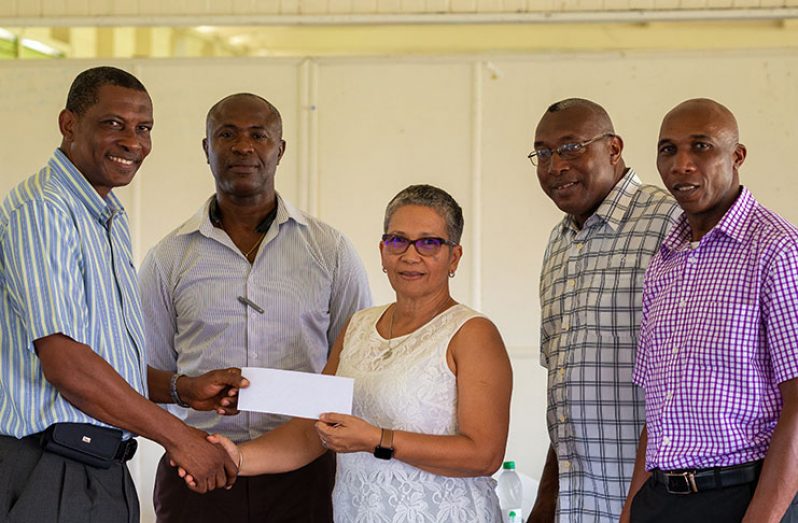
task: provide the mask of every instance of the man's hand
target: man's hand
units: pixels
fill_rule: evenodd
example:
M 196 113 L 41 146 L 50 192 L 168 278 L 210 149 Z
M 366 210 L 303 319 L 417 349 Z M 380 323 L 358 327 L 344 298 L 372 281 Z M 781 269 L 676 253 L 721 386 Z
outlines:
M 206 411 L 212 410 L 221 415 L 233 415 L 238 413 L 237 407 L 238 389 L 247 387 L 250 383 L 246 378 L 242 377 L 240 368 L 228 368 L 209 371 L 197 377 L 181 376 L 177 381 L 177 387 L 180 398 L 195 410 Z
M 235 482 L 238 471 L 237 467 L 223 447 L 209 442 L 206 438 L 207 434 L 199 430 L 186 426 L 185 432 L 168 447 L 167 451 L 170 461 L 191 476 L 193 484 L 189 484 L 190 488 L 199 493 L 204 493 L 219 488 L 230 488 Z
M 556 497 L 553 502 L 547 500 L 547 502 L 541 504 L 535 503 L 535 504 L 526 523 L 552 523 L 555 521 L 556 507 Z
M 537 495 L 527 523 L 551 523 L 555 522 L 557 501 L 559 493 L 559 466 L 557 456 L 552 446 L 550 445 L 546 461 L 539 485 Z

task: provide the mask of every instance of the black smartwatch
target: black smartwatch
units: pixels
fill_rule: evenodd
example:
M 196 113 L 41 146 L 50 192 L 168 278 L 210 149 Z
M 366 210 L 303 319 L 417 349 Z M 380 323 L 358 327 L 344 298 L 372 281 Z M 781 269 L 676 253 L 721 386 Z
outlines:
M 379 459 L 388 460 L 392 459 L 394 451 L 392 446 L 393 436 L 393 431 L 390 429 L 383 429 L 381 431 L 381 437 L 378 445 L 374 451 L 374 456 Z

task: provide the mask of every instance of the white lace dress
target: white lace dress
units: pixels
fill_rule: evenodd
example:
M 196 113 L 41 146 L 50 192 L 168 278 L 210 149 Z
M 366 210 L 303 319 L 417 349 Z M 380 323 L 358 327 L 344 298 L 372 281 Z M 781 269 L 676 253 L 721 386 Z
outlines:
M 376 323 L 387 308 L 383 306 L 362 310 L 353 316 L 347 330 L 337 375 L 355 378 L 353 413 L 378 426 L 412 432 L 437 435 L 454 435 L 457 431 L 457 400 L 456 379 L 447 364 L 446 354 L 449 341 L 466 321 L 480 315 L 468 307 L 458 304 L 441 313 L 415 332 L 391 341 L 392 349 L 388 352 L 388 342 L 376 331 Z M 489 477 L 467 478 L 451 478 L 427 472 L 398 460 L 381 460 L 366 452 L 338 454 L 337 470 L 333 501 L 336 522 L 390 523 L 441 522 L 484 523 L 501 521 L 499 505 L 494 489 L 495 481 Z

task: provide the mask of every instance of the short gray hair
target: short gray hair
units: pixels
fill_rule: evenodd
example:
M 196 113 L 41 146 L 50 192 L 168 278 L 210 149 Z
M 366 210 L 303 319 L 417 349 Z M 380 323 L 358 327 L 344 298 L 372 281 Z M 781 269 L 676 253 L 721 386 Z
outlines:
M 444 219 L 449 240 L 459 245 L 464 225 L 462 209 L 455 199 L 447 192 L 434 186 L 422 184 L 409 186 L 398 193 L 389 203 L 386 208 L 384 220 L 384 233 L 388 232 L 390 220 L 397 209 L 407 205 L 418 205 L 433 209 Z

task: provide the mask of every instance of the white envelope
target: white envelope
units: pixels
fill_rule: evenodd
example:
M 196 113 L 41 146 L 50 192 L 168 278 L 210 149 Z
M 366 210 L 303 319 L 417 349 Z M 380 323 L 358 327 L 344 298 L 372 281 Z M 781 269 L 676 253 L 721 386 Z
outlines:
M 250 386 L 239 390 L 238 410 L 252 411 L 286 415 L 294 417 L 317 419 L 321 413 L 332 412 L 351 414 L 354 380 L 350 378 L 302 372 L 266 368 L 242 367 L 242 375 L 249 380 Z

